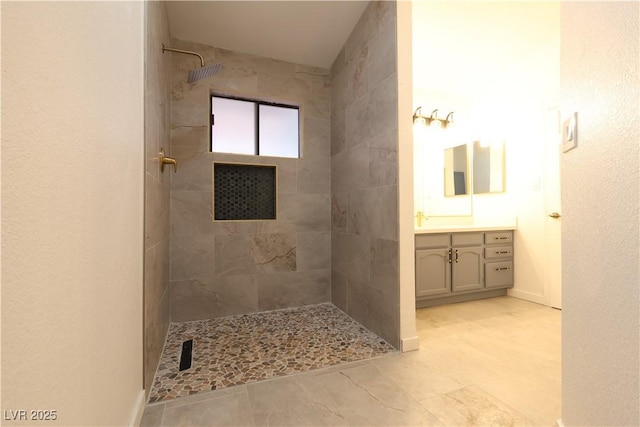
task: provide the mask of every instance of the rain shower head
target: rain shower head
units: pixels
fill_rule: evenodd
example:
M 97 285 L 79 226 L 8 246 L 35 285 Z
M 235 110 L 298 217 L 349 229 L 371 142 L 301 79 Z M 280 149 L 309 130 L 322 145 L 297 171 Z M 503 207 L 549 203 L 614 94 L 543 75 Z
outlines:
M 195 70 L 189 71 L 188 78 L 188 83 L 192 83 L 199 80 L 207 78 L 214 75 L 218 74 L 223 67 L 223 64 L 219 63 L 209 66 L 200 68 Z
M 199 57 L 201 64 L 201 68 L 194 70 L 190 71 L 188 77 L 188 83 L 192 83 L 197 81 L 203 79 L 213 76 L 219 73 L 223 67 L 223 64 L 220 63 L 205 67 L 204 59 L 202 55 L 196 52 L 181 49 L 166 47 L 163 43 L 162 48 L 163 53 L 166 51 L 192 55 Z

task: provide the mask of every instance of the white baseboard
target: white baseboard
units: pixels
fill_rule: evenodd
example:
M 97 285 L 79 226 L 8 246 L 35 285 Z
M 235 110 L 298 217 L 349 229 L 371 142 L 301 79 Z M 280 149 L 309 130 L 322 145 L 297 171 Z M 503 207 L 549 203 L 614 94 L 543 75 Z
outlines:
M 129 421 L 128 425 L 131 427 L 135 427 L 140 425 L 143 414 L 145 407 L 145 391 L 143 388 L 139 393 L 136 403 Z
M 414 351 L 419 349 L 419 337 L 417 336 L 413 336 L 413 337 L 401 339 L 401 351 L 403 352 Z
M 562 421 L 562 419 L 558 419 L 556 422 L 556 426 L 559 427 L 565 427 Z
M 516 289 L 508 289 L 508 295 L 511 296 L 529 301 L 540 304 L 546 305 L 544 296 Z

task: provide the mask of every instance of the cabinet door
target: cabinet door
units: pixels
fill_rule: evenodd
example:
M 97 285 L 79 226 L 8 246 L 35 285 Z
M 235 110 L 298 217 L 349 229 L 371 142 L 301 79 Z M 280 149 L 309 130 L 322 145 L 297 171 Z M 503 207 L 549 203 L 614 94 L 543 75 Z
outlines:
M 416 298 L 446 295 L 450 293 L 451 273 L 449 249 L 431 249 L 427 250 L 416 250 Z
M 452 292 L 459 292 L 479 289 L 483 289 L 482 276 L 482 247 L 472 247 L 470 248 L 453 248 L 453 257 L 454 261 L 452 265 Z

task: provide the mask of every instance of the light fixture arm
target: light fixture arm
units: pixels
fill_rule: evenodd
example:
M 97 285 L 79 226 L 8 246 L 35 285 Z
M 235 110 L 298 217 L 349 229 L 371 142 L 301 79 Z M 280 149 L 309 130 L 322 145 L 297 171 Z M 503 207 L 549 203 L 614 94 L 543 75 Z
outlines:
M 422 115 L 422 107 L 417 107 L 413 115 L 413 123 L 415 124 L 419 121 L 423 121 L 426 126 L 436 125 L 440 125 L 444 128 L 448 127 L 449 125 L 453 123 L 453 112 L 451 112 L 447 115 L 445 119 L 439 119 L 437 115 L 438 109 L 435 109 L 432 111 L 430 116 L 426 116 Z
M 443 127 L 445 127 L 445 128 L 452 124 L 453 124 L 453 112 L 450 112 L 443 121 Z
M 422 116 L 421 111 L 422 107 L 420 106 L 415 109 L 413 116 L 413 122 L 415 123 L 417 119 L 422 118 L 424 118 L 424 116 Z

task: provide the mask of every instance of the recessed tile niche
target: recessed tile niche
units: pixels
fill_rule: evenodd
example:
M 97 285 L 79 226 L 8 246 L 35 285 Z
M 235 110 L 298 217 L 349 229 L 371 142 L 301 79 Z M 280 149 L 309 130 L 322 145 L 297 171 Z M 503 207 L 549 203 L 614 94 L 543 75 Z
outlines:
M 276 220 L 276 166 L 222 163 L 214 163 L 214 217 L 215 221 L 236 220 Z

